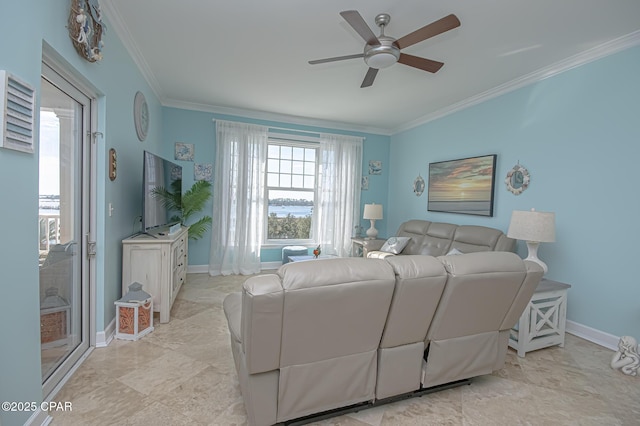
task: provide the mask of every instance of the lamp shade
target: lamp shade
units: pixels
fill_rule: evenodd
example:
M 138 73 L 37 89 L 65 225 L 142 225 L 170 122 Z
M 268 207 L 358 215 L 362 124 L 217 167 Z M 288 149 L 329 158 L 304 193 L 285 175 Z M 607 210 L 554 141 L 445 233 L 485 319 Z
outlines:
M 513 211 L 510 224 L 507 235 L 508 237 L 520 240 L 539 242 L 555 242 L 555 213 L 551 212 L 538 212 L 533 209 L 530 211 Z
M 365 204 L 363 218 L 368 219 L 378 220 L 383 219 L 383 208 L 381 204 L 377 204 Z

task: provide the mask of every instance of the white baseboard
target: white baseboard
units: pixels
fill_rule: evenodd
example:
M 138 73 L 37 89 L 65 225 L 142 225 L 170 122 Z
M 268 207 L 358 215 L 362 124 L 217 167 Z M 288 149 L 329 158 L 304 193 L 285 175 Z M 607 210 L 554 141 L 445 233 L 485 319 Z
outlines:
M 568 320 L 566 322 L 566 332 L 604 347 L 615 351 L 618 347 L 619 337 L 572 321 Z
M 208 265 L 189 265 L 187 268 L 187 273 L 208 273 L 208 269 L 209 269 Z
M 116 327 L 116 319 L 114 318 L 108 325 L 106 329 L 103 331 L 96 333 L 95 346 L 98 347 L 107 347 L 113 339 L 115 335 Z
M 274 270 L 280 268 L 281 265 L 282 267 L 282 262 L 280 261 L 276 261 L 272 262 L 262 262 L 261 265 L 261 270 Z
M 209 269 L 208 265 L 189 265 L 187 269 L 187 273 L 208 273 Z M 276 261 L 272 262 L 261 262 L 261 270 L 272 270 L 277 269 L 282 265 L 282 261 Z

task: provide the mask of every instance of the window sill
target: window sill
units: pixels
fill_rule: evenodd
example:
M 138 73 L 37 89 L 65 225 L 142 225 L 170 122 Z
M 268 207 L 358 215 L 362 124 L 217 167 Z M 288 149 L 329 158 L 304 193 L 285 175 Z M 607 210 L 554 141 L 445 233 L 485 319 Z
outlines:
M 276 242 L 267 242 L 262 244 L 261 249 L 281 249 L 286 246 L 301 246 L 309 248 L 315 248 L 318 244 L 313 242 L 305 241 L 300 241 L 290 240 L 292 241 L 274 243 Z

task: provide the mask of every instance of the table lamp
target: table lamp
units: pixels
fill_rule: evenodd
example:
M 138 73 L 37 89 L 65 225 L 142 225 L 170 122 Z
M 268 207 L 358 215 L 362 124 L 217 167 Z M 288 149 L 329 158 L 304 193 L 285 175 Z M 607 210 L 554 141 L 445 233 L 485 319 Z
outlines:
M 375 221 L 378 220 L 383 219 L 383 209 L 382 205 L 373 203 L 371 204 L 365 204 L 363 218 L 365 219 L 369 219 L 371 224 L 370 228 L 366 231 L 367 239 L 374 239 L 377 237 L 378 231 L 375 227 Z
M 528 257 L 524 260 L 529 260 L 537 263 L 541 265 L 545 274 L 549 271 L 546 264 L 538 258 L 537 252 L 540 242 L 555 242 L 555 213 L 551 212 L 539 212 L 532 208 L 531 211 L 513 211 L 510 224 L 507 235 L 508 237 L 526 241 L 528 252 Z

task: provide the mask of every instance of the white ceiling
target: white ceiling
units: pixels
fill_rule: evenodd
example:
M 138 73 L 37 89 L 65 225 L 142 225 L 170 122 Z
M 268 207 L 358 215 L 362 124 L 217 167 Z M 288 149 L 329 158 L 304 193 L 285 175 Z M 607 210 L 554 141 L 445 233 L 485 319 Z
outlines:
M 231 1 L 213 0 L 103 0 L 101 5 L 113 28 L 122 40 L 163 105 L 273 119 L 390 134 L 566 69 L 640 43 L 640 0 L 407 0 L 403 1 L 367 0 L 346 1 L 258 0 Z M 392 15 L 385 34 L 398 38 L 453 12 L 461 21 L 460 27 L 407 48 L 403 52 L 444 62 L 444 66 L 436 75 L 399 64 L 379 71 L 373 87 L 361 89 L 360 85 L 368 68 L 362 58 L 309 66 L 308 60 L 361 53 L 365 42 L 338 14 L 347 9 L 357 9 L 376 35 L 380 33 L 374 22 L 375 15 L 383 12 Z M 109 48 L 107 44 L 104 61 L 109 61 Z

